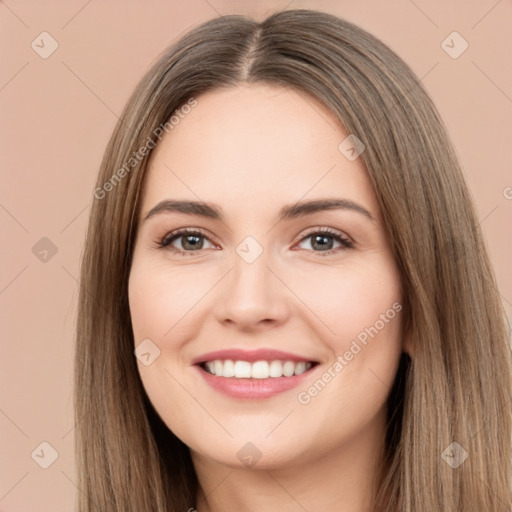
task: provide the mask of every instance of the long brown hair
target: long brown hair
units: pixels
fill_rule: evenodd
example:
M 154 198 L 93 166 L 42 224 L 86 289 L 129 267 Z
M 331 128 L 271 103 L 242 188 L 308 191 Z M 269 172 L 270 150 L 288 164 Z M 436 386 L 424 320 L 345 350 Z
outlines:
M 188 449 L 163 423 L 146 396 L 137 371 L 128 302 L 127 287 L 147 161 L 165 123 L 191 99 L 216 88 L 256 82 L 284 86 L 317 97 L 339 118 L 349 133 L 356 135 L 367 147 L 361 155 L 374 187 L 400 273 L 405 299 L 406 331 L 413 343 L 414 355 L 402 361 L 389 401 L 389 422 L 383 474 L 375 501 L 384 512 L 409 511 L 509 511 L 512 500 L 512 418 L 511 407 L 512 371 L 506 319 L 473 204 L 445 127 L 426 91 L 408 66 L 383 43 L 357 26 L 331 15 L 313 10 L 292 10 L 276 13 L 259 23 L 241 15 L 220 16 L 195 28 L 164 52 L 139 83 L 124 110 L 105 151 L 98 178 L 82 260 L 75 363 L 75 405 L 79 511 L 185 511 L 194 505 L 198 484 Z

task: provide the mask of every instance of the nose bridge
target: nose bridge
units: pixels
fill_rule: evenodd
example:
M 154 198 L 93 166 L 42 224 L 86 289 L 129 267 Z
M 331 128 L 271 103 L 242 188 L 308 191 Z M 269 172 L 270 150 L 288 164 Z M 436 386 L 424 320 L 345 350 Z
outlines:
M 275 320 L 282 319 L 286 309 L 285 298 L 283 286 L 270 269 L 272 265 L 270 256 L 271 252 L 269 248 L 265 248 L 252 237 L 246 237 L 235 249 L 233 256 L 233 266 L 224 289 L 225 296 L 222 301 L 224 305 L 222 313 L 225 319 L 229 319 L 237 323 L 256 323 L 262 320 Z
M 240 301 L 250 300 L 251 301 L 268 301 L 269 289 L 273 287 L 271 281 L 273 276 L 269 270 L 269 249 L 265 250 L 253 237 L 248 237 L 236 248 L 233 260 L 233 274 L 231 278 L 230 288 L 233 295 L 238 297 Z

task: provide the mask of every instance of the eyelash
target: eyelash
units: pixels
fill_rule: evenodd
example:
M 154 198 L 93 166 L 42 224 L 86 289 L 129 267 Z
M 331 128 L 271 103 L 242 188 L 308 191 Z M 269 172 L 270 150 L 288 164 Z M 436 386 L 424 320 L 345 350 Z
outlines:
M 327 235 L 332 238 L 341 243 L 341 247 L 336 248 L 325 251 L 311 251 L 323 256 L 329 256 L 339 251 L 353 248 L 353 243 L 347 238 L 343 236 L 338 232 L 326 227 L 321 227 L 310 231 L 299 240 L 299 243 L 315 234 Z M 197 235 L 206 239 L 213 243 L 208 236 L 199 229 L 189 228 L 183 228 L 167 234 L 163 239 L 156 240 L 159 248 L 168 248 L 172 242 L 187 234 L 192 235 Z M 188 251 L 181 250 L 173 247 L 169 250 L 183 256 L 193 255 L 193 254 L 201 251 L 202 250 Z

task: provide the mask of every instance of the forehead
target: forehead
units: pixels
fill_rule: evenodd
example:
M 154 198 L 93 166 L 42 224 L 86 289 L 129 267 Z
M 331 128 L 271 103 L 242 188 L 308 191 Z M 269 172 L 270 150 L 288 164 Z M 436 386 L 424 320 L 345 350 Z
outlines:
M 310 95 L 285 88 L 260 84 L 252 84 L 237 87 L 214 90 L 197 97 L 197 105 L 181 116 L 178 123 L 161 140 L 152 153 L 147 173 L 143 203 L 146 208 L 167 197 L 197 199 L 224 204 L 239 204 L 244 201 L 247 208 L 269 207 L 271 203 L 295 202 L 305 197 L 309 199 L 338 195 L 365 202 L 370 206 L 374 203 L 373 191 L 362 159 L 348 160 L 339 147 L 349 134 L 332 112 Z

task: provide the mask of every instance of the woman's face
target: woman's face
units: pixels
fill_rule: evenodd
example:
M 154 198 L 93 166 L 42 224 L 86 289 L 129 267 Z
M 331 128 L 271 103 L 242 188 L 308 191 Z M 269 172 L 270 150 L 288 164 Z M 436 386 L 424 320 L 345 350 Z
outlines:
M 358 446 L 359 453 L 383 440 L 386 401 L 396 373 L 402 348 L 402 298 L 397 268 L 384 229 L 378 205 L 362 160 L 353 142 L 328 110 L 308 95 L 260 84 L 213 91 L 197 97 L 197 103 L 160 142 L 152 154 L 147 175 L 129 283 L 129 300 L 139 372 L 148 397 L 167 426 L 190 448 L 196 460 L 212 461 L 233 467 L 273 467 L 301 463 Z M 337 202 L 332 208 L 321 207 L 321 201 Z

